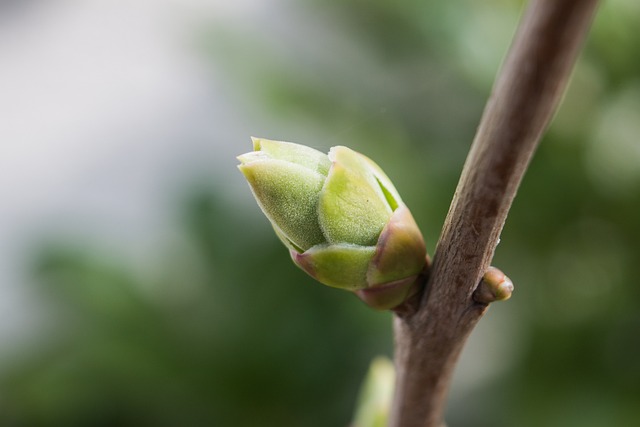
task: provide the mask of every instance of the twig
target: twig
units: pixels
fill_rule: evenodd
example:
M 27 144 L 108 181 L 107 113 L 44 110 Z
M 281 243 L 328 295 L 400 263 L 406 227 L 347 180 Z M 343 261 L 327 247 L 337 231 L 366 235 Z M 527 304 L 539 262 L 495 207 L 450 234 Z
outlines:
M 597 0 L 533 0 L 526 11 L 495 84 L 467 159 L 438 244 L 427 284 L 421 297 L 412 299 L 409 305 L 396 310 L 395 321 L 397 383 L 390 423 L 391 427 L 440 427 L 443 423 L 443 411 L 454 366 L 468 336 L 487 308 L 487 304 L 475 302 L 472 295 L 492 258 L 509 209 L 532 155 L 562 96 L 574 63 L 596 9 Z

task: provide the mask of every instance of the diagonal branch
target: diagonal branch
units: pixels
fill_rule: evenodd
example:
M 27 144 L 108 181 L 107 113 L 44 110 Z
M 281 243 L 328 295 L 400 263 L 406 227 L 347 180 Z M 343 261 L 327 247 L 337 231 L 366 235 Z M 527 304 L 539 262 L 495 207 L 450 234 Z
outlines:
M 421 298 L 414 299 L 396 312 L 395 320 L 397 381 L 390 425 L 394 427 L 438 427 L 442 424 L 445 401 L 454 367 L 465 341 L 487 306 L 473 301 L 472 294 L 491 261 L 509 209 L 531 158 L 564 92 L 571 71 L 597 6 L 597 0 L 532 0 L 525 13 L 495 84 L 467 159 L 438 244 L 427 284 Z

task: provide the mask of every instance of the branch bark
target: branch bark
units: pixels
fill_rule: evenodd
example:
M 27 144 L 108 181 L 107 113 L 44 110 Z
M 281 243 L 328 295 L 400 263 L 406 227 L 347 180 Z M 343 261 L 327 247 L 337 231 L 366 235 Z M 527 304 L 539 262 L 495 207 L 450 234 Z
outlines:
M 395 310 L 394 319 L 397 381 L 390 422 L 391 427 L 440 427 L 443 423 L 443 413 L 453 370 L 466 339 L 487 308 L 487 304 L 475 302 L 472 295 L 491 261 L 509 209 L 531 158 L 564 92 L 571 71 L 596 9 L 598 0 L 533 0 L 525 12 L 487 104 L 466 162 L 439 240 L 427 282 L 422 293 Z

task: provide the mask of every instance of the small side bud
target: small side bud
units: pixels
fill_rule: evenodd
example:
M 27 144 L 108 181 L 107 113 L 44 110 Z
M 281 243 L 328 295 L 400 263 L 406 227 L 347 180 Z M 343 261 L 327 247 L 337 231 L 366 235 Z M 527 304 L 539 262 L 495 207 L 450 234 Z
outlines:
M 488 268 L 476 290 L 474 291 L 473 296 L 474 301 L 483 304 L 488 304 L 493 302 L 506 300 L 510 298 L 514 289 L 514 286 L 511 280 L 498 268 L 492 266 Z

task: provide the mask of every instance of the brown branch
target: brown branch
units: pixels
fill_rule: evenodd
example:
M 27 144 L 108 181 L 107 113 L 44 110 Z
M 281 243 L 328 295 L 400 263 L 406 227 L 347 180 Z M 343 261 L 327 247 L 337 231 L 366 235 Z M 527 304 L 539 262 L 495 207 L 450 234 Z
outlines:
M 427 284 L 421 298 L 415 298 L 406 306 L 396 310 L 395 321 L 397 382 L 390 423 L 391 427 L 440 427 L 443 422 L 443 412 L 453 369 L 467 337 L 488 306 L 473 300 L 472 295 L 492 258 L 509 209 L 533 153 L 559 102 L 596 8 L 597 0 L 533 0 L 525 12 L 511 47 L 497 79 L 466 162 L 439 241 Z

